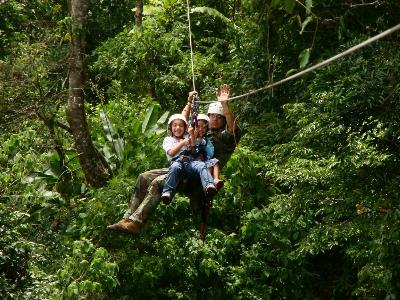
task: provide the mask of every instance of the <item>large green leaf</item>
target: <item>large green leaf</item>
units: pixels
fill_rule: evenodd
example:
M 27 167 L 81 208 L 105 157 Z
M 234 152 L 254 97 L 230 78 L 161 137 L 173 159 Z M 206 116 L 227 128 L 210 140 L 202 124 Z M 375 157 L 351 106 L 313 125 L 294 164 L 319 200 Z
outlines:
M 121 159 L 124 148 L 125 143 L 123 138 L 120 137 L 118 133 L 114 128 L 107 115 L 105 111 L 101 110 L 100 111 L 100 117 L 103 123 L 103 128 L 106 135 L 107 140 L 110 142 L 115 153 L 114 153 L 118 159 Z
M 312 16 L 308 16 L 301 25 L 301 29 L 300 34 L 302 34 L 307 25 L 313 20 Z
M 148 108 L 148 109 L 144 120 L 142 124 L 142 133 L 143 133 L 153 125 L 154 125 L 154 122 L 157 117 L 158 111 L 158 106 L 157 106 L 154 104 Z
M 285 10 L 290 14 L 291 13 L 292 13 L 296 3 L 296 0 L 285 0 L 284 5 Z
M 311 12 L 312 6 L 313 8 L 313 4 L 312 0 L 306 0 L 305 2 L 306 10 L 307 14 L 310 14 Z
M 299 60 L 300 68 L 301 68 L 305 67 L 308 63 L 309 61 L 310 53 L 311 49 L 309 48 L 305 49 L 299 54 Z

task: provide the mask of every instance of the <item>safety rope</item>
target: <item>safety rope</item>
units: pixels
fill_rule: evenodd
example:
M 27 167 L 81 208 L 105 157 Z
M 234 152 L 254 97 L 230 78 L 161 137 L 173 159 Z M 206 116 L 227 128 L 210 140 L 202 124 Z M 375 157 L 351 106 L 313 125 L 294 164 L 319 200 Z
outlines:
M 322 62 L 308 68 L 304 70 L 293 75 L 276 82 L 255 90 L 252 90 L 247 93 L 229 98 L 225 101 L 229 101 L 249 96 L 270 88 L 280 85 L 284 83 L 302 76 L 310 72 L 329 64 L 334 61 L 345 56 L 378 40 L 400 29 L 400 24 L 399 24 L 379 34 L 374 37 L 370 38 L 363 42 L 357 45 L 352 47 L 347 50 L 332 57 Z M 199 103 L 212 103 L 216 101 L 199 101 Z
M 192 102 L 190 110 L 190 115 L 191 115 L 190 119 L 191 121 L 191 125 L 195 128 L 199 127 L 198 126 L 198 122 L 197 118 L 199 109 L 199 98 L 197 93 L 193 95 Z
M 201 238 L 204 245 L 205 239 L 207 222 L 209 211 L 211 207 L 212 199 L 210 199 L 207 196 L 204 200 L 202 212 L 202 222 L 200 231 L 201 233 Z M 193 54 L 192 35 L 191 28 L 190 13 L 190 9 L 189 0 L 187 0 L 187 11 L 188 25 L 189 37 L 190 51 L 191 65 L 192 77 L 193 91 L 196 91 L 195 85 L 194 64 Z M 191 107 L 191 123 L 194 128 L 198 128 L 198 118 L 197 120 L 198 115 L 199 105 L 200 101 L 197 93 L 193 95 L 193 99 Z
M 189 0 L 187 0 L 187 9 L 188 27 L 189 39 L 190 49 L 191 65 L 192 77 L 193 91 L 195 91 L 196 90 L 195 85 L 194 65 L 193 53 L 192 38 L 191 26 L 190 15 L 190 9 Z

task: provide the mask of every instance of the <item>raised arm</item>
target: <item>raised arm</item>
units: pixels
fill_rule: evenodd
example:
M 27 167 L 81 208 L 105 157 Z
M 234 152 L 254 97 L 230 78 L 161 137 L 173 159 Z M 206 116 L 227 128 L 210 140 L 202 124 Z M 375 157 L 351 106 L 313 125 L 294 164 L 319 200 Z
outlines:
M 197 92 L 196 91 L 193 91 L 189 92 L 188 100 L 182 112 L 182 114 L 186 119 L 187 120 L 189 119 L 191 106 L 193 99 L 193 95 L 197 94 Z
M 222 85 L 221 85 L 217 95 L 218 101 L 221 102 L 222 106 L 223 107 L 226 120 L 228 129 L 228 131 L 232 133 L 237 131 L 239 129 L 238 128 L 235 123 L 235 119 L 229 107 L 228 101 L 230 93 L 230 89 L 228 84 L 224 84 Z

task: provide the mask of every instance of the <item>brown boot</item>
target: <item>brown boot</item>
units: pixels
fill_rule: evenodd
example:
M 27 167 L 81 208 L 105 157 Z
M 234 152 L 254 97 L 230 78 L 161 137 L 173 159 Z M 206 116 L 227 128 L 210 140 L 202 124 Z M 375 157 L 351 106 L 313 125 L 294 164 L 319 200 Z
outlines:
M 123 219 L 114 224 L 106 226 L 108 227 L 106 228 L 110 230 L 121 231 L 125 231 L 124 229 L 124 227 L 125 229 L 124 224 L 128 222 L 129 219 Z
M 114 224 L 110 225 L 107 226 L 107 229 L 111 230 L 120 231 L 133 234 L 138 233 L 143 225 L 140 223 L 136 221 L 133 221 L 129 219 L 123 219 L 118 222 Z
M 141 229 L 143 225 L 142 223 L 128 219 L 123 225 L 125 233 L 126 232 L 128 232 L 134 234 L 138 233 Z

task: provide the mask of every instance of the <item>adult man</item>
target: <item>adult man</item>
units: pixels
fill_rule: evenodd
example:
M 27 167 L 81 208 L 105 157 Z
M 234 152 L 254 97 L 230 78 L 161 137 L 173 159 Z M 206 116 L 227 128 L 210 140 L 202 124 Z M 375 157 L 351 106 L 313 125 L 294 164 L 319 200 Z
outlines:
M 122 220 L 114 224 L 106 226 L 108 229 L 133 233 L 138 233 L 145 223 L 160 201 L 162 191 L 168 168 L 164 168 L 148 171 L 143 173 L 138 176 L 134 192 L 131 199 L 130 207 L 125 213 Z M 229 86 L 225 84 L 220 87 L 218 95 L 218 102 L 211 103 L 208 110 L 208 114 L 210 118 L 210 124 L 211 138 L 214 145 L 215 155 L 219 160 L 222 168 L 233 152 L 240 138 L 240 129 L 236 126 L 234 117 L 228 105 L 229 93 Z M 183 110 L 182 114 L 187 120 L 189 117 L 191 104 L 193 99 L 193 95 L 197 92 L 190 92 L 187 104 Z

